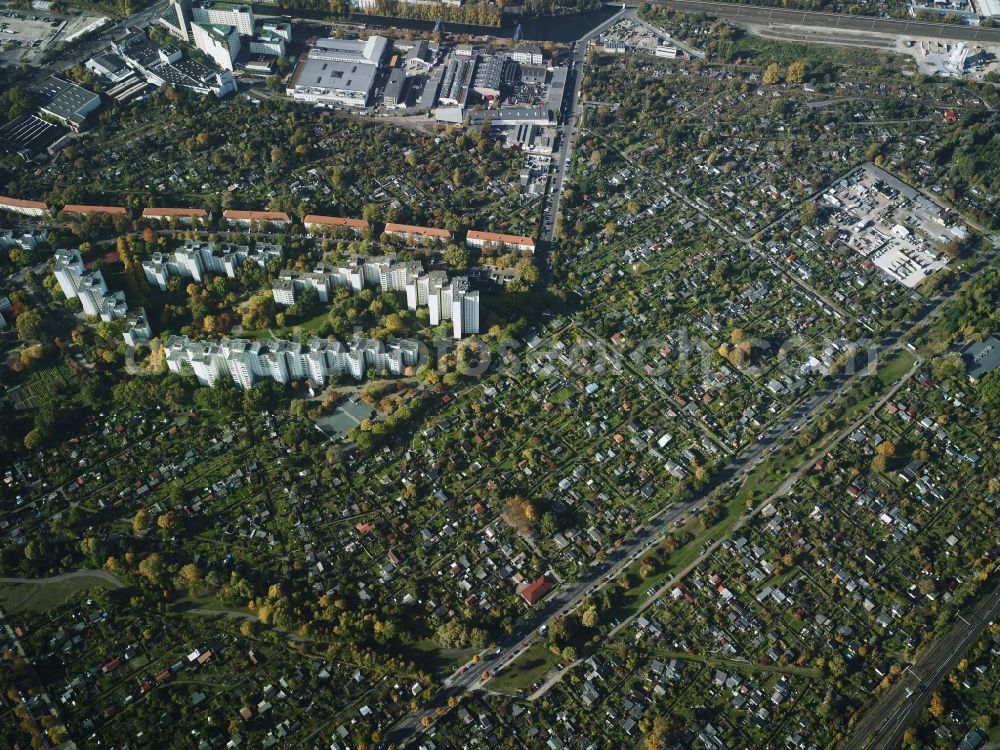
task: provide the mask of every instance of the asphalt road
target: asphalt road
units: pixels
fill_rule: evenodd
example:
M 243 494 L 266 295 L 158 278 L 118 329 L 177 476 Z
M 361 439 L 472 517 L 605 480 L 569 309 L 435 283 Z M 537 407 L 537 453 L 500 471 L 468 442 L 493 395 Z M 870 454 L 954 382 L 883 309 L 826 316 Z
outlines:
M 623 9 L 576 41 L 571 53 L 570 69 L 567 81 L 568 96 L 564 96 L 560 118 L 563 124 L 557 129 L 560 146 L 556 159 L 556 166 L 550 184 L 550 191 L 544 202 L 540 240 L 548 245 L 553 242 L 555 229 L 567 166 L 570 162 L 573 144 L 573 138 L 581 111 L 579 107 L 579 99 L 583 77 L 583 68 L 589 41 L 631 12 Z
M 1000 613 L 1000 584 L 995 584 L 971 610 L 962 615 L 950 631 L 936 641 L 923 652 L 917 661 L 859 721 L 848 739 L 840 746 L 840 750 L 886 750 L 897 747 L 905 730 L 914 720 L 930 699 L 931 694 L 982 632 Z
M 650 0 L 652 5 L 669 8 L 688 13 L 703 12 L 707 15 L 726 19 L 738 23 L 764 26 L 774 24 L 816 27 L 834 30 L 881 33 L 905 38 L 914 37 L 925 37 L 949 40 L 1000 43 L 1000 28 L 983 28 L 946 24 L 795 10 L 780 8 L 769 8 L 703 0 Z

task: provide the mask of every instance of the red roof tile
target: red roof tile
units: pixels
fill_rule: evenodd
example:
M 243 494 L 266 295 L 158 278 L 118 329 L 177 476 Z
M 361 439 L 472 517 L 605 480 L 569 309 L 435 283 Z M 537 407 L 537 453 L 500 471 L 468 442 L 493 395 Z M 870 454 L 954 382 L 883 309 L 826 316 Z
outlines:
M 544 597 L 553 588 L 553 584 L 548 577 L 543 575 L 523 588 L 519 593 L 529 606 L 532 606 Z

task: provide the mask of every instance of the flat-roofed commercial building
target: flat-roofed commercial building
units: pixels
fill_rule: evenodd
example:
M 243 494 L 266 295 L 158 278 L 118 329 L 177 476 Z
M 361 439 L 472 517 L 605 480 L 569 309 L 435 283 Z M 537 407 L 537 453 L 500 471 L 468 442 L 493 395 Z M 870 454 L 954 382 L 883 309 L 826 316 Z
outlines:
M 319 39 L 313 48 L 301 57 L 286 89 L 286 93 L 294 99 L 323 105 L 362 108 L 370 106 L 377 76 L 385 61 L 390 48 L 389 40 L 381 36 L 371 36 L 367 40 Z

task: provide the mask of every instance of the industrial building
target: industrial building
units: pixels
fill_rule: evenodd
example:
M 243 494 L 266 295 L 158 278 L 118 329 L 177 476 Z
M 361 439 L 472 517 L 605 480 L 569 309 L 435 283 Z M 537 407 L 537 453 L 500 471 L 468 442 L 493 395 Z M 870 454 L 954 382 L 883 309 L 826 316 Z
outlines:
M 340 106 L 354 108 L 365 108 L 371 104 L 377 76 L 387 57 L 391 46 L 387 37 L 373 36 L 367 39 L 351 40 L 331 38 L 318 40 L 315 46 L 300 58 L 286 90 L 287 94 L 297 100 L 328 106 Z
M 75 132 L 79 132 L 85 123 L 87 116 L 100 107 L 101 100 L 98 95 L 75 84 L 52 75 L 38 87 L 37 92 L 43 103 L 40 107 L 41 113 L 52 118 Z

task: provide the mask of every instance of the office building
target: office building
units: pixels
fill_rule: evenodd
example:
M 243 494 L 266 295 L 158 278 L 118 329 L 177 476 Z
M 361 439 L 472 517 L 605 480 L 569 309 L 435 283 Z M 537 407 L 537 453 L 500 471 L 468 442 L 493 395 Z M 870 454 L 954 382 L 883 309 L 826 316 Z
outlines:
M 167 29 L 168 33 L 183 42 L 190 42 L 189 26 L 191 19 L 191 4 L 189 0 L 169 0 L 167 16 L 157 18 L 158 23 Z
M 541 65 L 543 62 L 543 55 L 542 50 L 538 45 L 528 44 L 518 44 L 509 54 L 509 58 L 522 65 Z

